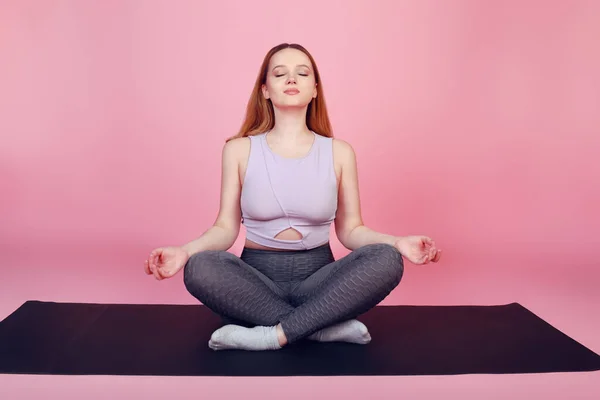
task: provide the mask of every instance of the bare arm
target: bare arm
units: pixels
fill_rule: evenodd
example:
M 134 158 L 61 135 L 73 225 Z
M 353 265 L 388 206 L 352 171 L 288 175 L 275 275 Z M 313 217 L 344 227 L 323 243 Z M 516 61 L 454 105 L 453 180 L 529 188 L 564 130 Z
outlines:
M 239 171 L 240 161 L 249 149 L 248 138 L 241 138 L 229 141 L 224 145 L 222 153 L 222 166 L 220 203 L 220 207 L 217 218 L 213 225 L 198 238 L 184 245 L 183 248 L 189 256 L 201 251 L 210 250 L 227 250 L 233 245 L 239 233 L 241 220 L 240 200 L 241 186 Z
M 339 192 L 338 197 L 338 209 L 336 214 L 335 225 L 336 234 L 341 243 L 350 250 L 354 250 L 365 245 L 376 243 L 385 243 L 394 245 L 398 237 L 374 231 L 363 224 L 361 212 L 356 157 L 353 148 L 347 143 L 343 141 L 334 139 L 334 156 L 341 164 L 341 175 Z

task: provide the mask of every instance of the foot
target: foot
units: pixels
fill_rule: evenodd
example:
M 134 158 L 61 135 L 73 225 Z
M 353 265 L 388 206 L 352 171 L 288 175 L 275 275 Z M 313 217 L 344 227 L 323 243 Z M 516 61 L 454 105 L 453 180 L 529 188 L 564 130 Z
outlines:
M 367 344 L 371 341 L 371 337 L 366 326 L 355 318 L 351 320 L 345 321 L 328 327 L 314 333 L 308 337 L 309 340 L 313 340 L 321 342 L 345 342 L 359 344 Z
M 254 351 L 281 349 L 276 326 L 267 327 L 263 326 L 257 326 L 252 328 L 248 328 L 236 325 L 230 324 L 224 326 L 217 330 L 212 334 L 208 344 L 211 349 L 216 350 L 236 349 Z

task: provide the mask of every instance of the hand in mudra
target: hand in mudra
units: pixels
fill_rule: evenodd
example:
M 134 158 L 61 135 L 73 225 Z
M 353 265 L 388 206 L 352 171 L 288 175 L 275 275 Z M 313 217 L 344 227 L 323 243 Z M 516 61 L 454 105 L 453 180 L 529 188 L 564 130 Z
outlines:
M 436 248 L 435 243 L 432 239 L 426 236 L 421 236 L 418 235 L 414 236 L 405 236 L 397 238 L 394 247 L 407 259 L 414 264 L 426 264 L 430 262 L 438 262 L 441 256 L 441 250 Z
M 150 275 L 153 274 L 157 280 L 161 280 L 165 278 L 169 278 L 175 275 L 178 271 L 184 267 L 189 258 L 188 253 L 181 247 L 162 247 L 153 250 L 146 261 L 144 267 L 146 274 Z

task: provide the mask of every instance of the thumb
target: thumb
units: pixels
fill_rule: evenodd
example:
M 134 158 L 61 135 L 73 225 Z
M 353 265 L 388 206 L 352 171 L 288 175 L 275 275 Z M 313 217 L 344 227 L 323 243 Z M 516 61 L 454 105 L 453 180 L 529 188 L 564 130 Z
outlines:
M 157 271 L 161 278 L 169 278 L 170 276 L 169 271 L 168 271 L 163 268 L 162 268 Z
M 152 253 L 152 259 L 154 264 L 158 264 L 162 262 L 163 260 L 163 255 L 164 249 L 162 248 L 156 248 Z

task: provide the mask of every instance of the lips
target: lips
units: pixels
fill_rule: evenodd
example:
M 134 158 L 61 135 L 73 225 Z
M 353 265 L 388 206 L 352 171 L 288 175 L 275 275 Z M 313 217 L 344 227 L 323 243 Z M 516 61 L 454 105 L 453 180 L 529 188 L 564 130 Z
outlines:
M 297 89 L 288 89 L 283 92 L 290 95 L 294 95 L 299 93 L 299 90 Z

